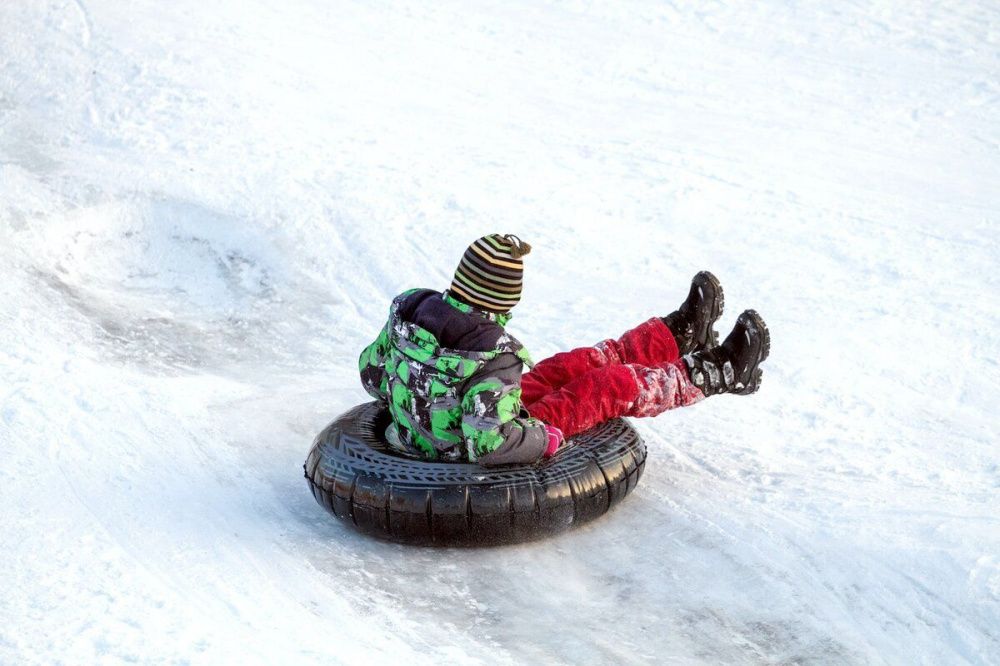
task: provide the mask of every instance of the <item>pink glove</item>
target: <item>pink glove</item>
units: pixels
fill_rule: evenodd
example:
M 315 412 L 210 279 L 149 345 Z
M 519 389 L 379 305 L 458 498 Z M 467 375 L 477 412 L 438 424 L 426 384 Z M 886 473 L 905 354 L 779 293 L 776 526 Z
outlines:
M 545 426 L 548 436 L 548 442 L 547 447 L 543 455 L 546 458 L 552 457 L 565 439 L 561 430 L 553 426 L 546 424 Z

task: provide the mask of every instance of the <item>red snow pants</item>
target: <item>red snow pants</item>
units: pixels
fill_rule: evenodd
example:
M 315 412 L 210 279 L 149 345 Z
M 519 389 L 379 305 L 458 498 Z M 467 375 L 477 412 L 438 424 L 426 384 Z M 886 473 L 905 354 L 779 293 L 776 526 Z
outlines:
M 530 415 L 560 429 L 567 438 L 610 419 L 625 416 L 654 416 L 674 407 L 690 405 L 703 399 L 703 393 L 691 383 L 688 371 L 680 357 L 677 344 L 670 330 L 660 318 L 654 318 L 623 334 L 619 340 L 609 339 L 592 346 L 559 353 L 542 361 L 522 377 L 522 400 Z

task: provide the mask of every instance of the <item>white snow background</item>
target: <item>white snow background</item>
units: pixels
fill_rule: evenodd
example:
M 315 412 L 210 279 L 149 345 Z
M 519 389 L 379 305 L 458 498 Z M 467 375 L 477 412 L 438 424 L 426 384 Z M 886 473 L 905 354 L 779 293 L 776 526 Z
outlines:
M 13 0 L 0 4 L 0 663 L 676 663 L 997 664 L 1000 652 L 1000 10 L 996 2 L 554 1 L 466 2 Z M 637 424 L 651 451 L 638 491 L 609 516 L 552 540 L 488 550 L 415 549 L 364 539 L 325 514 L 308 493 L 301 466 L 313 435 L 334 416 L 366 398 L 355 371 L 358 352 L 378 332 L 393 294 L 413 286 L 445 287 L 467 242 L 491 231 L 518 234 L 536 247 L 527 260 L 526 293 L 509 328 L 539 357 L 612 335 L 680 303 L 696 270 L 711 268 L 727 288 L 723 334 L 743 308 L 756 307 L 770 324 L 773 348 L 759 395 L 717 398 Z

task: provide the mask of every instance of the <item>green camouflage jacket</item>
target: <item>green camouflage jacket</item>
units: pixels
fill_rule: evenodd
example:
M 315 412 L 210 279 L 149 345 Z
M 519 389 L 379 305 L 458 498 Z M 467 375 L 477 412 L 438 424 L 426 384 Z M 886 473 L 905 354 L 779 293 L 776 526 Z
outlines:
M 375 341 L 363 351 L 358 362 L 363 384 L 369 394 L 386 402 L 393 420 L 385 435 L 393 448 L 431 460 L 477 462 L 484 466 L 517 463 L 530 463 L 539 459 L 546 448 L 547 436 L 543 422 L 529 417 L 522 408 L 520 382 L 522 367 L 532 363 L 522 344 L 503 330 L 510 316 L 487 313 L 460 302 L 449 295 L 426 289 L 407 291 L 393 300 L 387 323 Z

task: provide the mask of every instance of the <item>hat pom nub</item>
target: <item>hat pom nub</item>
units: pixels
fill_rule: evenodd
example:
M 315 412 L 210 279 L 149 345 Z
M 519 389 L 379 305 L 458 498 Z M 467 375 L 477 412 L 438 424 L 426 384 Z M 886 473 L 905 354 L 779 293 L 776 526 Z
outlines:
M 512 245 L 511 254 L 512 258 L 518 259 L 530 253 L 532 246 L 525 242 L 515 235 L 511 234 L 508 234 L 503 237 Z

